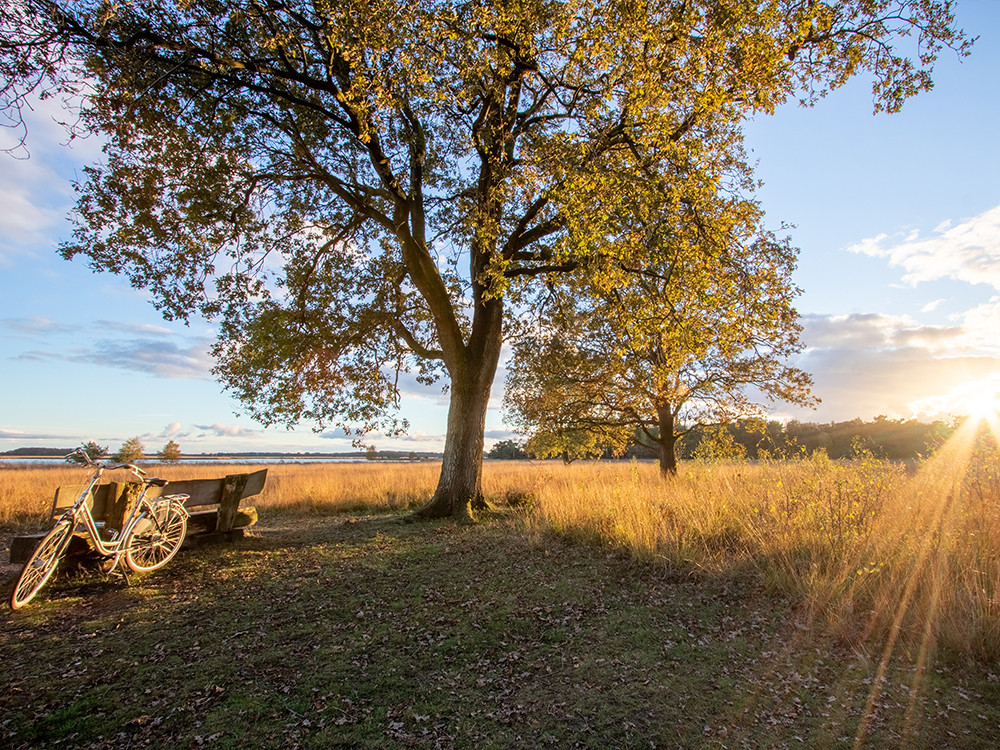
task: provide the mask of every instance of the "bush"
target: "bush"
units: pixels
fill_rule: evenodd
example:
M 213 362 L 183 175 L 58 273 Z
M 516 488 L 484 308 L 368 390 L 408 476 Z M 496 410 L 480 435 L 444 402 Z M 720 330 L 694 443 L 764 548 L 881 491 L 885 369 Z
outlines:
M 105 446 L 101 446 L 94 441 L 90 441 L 81 444 L 80 448 L 92 461 L 96 462 L 108 455 L 108 448 Z M 85 464 L 85 460 L 78 455 L 74 454 L 67 460 L 71 463 Z

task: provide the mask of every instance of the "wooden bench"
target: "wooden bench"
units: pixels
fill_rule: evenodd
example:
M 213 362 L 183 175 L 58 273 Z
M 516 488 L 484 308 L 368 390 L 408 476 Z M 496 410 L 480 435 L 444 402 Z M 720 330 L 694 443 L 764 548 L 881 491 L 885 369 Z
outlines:
M 257 522 L 257 513 L 255 507 L 242 505 L 242 501 L 263 491 L 267 473 L 267 468 L 253 473 L 229 475 L 223 478 L 171 481 L 164 487 L 150 486 L 147 494 L 149 498 L 182 493 L 190 496 L 184 504 L 190 515 L 188 520 L 186 544 L 198 541 L 231 540 L 242 536 L 245 529 Z M 91 510 L 95 521 L 103 521 L 108 528 L 121 528 L 123 521 L 134 506 L 141 485 L 136 482 L 112 482 L 97 485 L 91 494 Z M 10 546 L 10 563 L 24 563 L 48 530 L 39 533 L 14 537 Z M 86 485 L 58 487 L 56 491 L 51 514 L 55 519 L 74 503 Z M 69 555 L 88 552 L 89 548 L 85 533 L 76 535 L 67 551 Z

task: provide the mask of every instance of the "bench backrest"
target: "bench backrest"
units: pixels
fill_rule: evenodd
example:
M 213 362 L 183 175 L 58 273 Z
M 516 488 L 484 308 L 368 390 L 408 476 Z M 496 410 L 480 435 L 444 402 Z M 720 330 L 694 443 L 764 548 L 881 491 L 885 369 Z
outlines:
M 267 468 L 252 473 L 228 475 L 224 478 L 171 481 L 164 487 L 150 486 L 146 497 L 184 493 L 190 496 L 185 505 L 190 511 L 200 506 L 219 505 L 220 528 L 230 525 L 243 499 L 261 493 L 265 484 Z M 119 528 L 136 500 L 141 486 L 139 482 L 113 482 L 94 486 L 89 501 L 92 514 L 96 521 L 104 521 L 109 528 Z M 87 485 L 71 485 L 57 488 L 53 502 L 52 515 L 56 517 L 73 504 Z

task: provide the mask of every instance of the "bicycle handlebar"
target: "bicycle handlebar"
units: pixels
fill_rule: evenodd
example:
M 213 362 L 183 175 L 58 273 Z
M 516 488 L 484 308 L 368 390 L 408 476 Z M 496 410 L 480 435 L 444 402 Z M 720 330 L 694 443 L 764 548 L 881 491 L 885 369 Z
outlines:
M 78 457 L 82 459 L 86 465 L 96 467 L 103 471 L 109 471 L 121 469 L 127 469 L 141 479 L 145 481 L 147 477 L 146 472 L 133 464 L 125 463 L 112 465 L 108 464 L 102 465 L 95 462 L 82 448 L 78 448 L 63 458 L 68 460 L 74 457 Z
M 127 469 L 140 476 L 145 476 L 145 472 L 134 464 L 105 465 L 103 468 L 107 470 Z
M 93 466 L 96 464 L 90 456 L 81 448 L 77 448 L 69 454 L 63 457 L 65 460 L 69 460 L 75 457 L 82 459 L 85 464 Z

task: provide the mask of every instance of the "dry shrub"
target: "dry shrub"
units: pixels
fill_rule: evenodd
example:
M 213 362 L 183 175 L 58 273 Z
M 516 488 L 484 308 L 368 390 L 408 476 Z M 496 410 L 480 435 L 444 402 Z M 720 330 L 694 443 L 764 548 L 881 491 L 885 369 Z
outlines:
M 323 513 L 356 510 L 400 510 L 413 509 L 427 502 L 434 490 L 440 471 L 440 464 L 427 462 L 399 464 L 379 462 L 336 464 L 286 464 L 270 466 L 266 489 L 260 498 L 254 500 L 258 508 L 297 512 Z
M 36 527 L 48 520 L 56 488 L 60 486 L 79 484 L 85 482 L 85 473 L 79 468 L 64 463 L 51 466 L 2 462 L 0 466 L 0 525 L 13 528 Z
M 967 430 L 912 474 L 895 483 L 870 523 L 868 532 L 834 556 L 828 570 L 814 576 L 805 592 L 814 613 L 846 639 L 859 644 L 874 640 L 889 650 L 902 644 L 926 661 L 938 648 L 991 661 L 1000 655 L 1000 482 L 1000 455 L 993 440 L 981 434 L 978 439 Z

